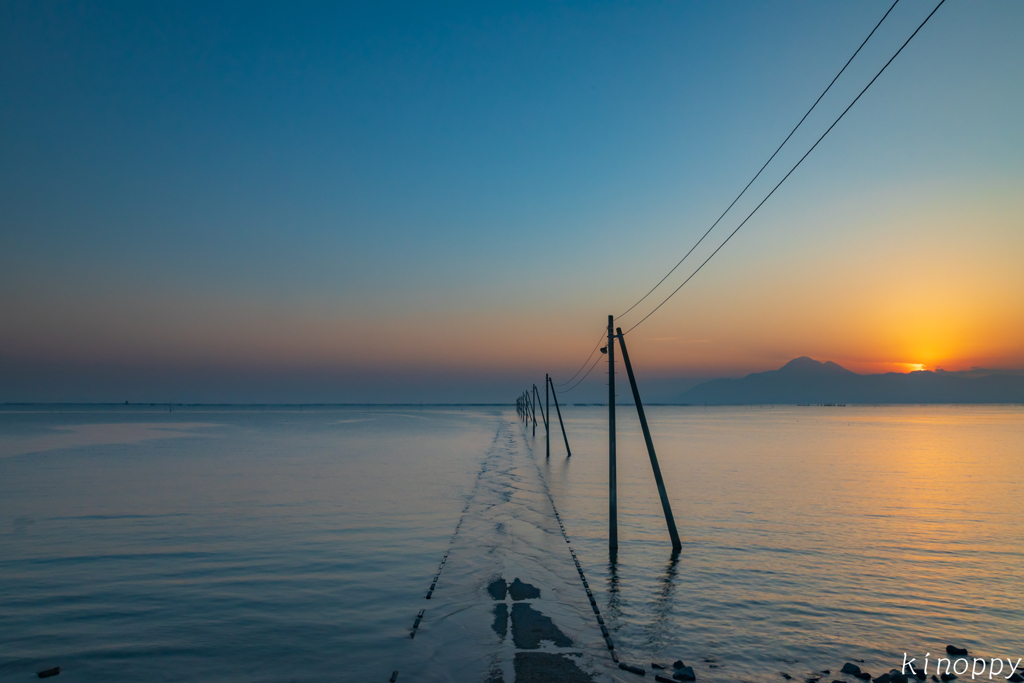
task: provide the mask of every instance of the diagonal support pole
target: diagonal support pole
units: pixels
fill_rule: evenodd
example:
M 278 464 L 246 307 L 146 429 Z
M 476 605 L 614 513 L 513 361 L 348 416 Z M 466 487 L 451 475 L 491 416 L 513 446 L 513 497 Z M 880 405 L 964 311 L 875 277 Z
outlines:
M 544 408 L 543 404 L 540 403 L 539 390 L 534 383 L 532 391 L 536 402 L 539 406 L 542 418 L 547 426 L 547 413 Z
M 553 381 L 549 376 L 548 381 L 553 399 L 554 399 L 556 410 L 567 451 L 567 457 L 571 457 L 571 452 L 567 438 L 563 420 L 560 411 L 557 395 L 554 388 Z
M 643 433 L 667 524 L 674 552 L 679 552 L 682 548 L 659 465 L 634 374 L 632 369 L 621 328 L 615 328 L 624 364 L 626 368 Z
M 546 372 L 545 381 L 545 416 L 546 438 L 546 458 L 550 458 L 550 443 L 551 439 L 550 434 L 550 398 L 549 385 L 550 377 Z
M 530 409 L 532 413 L 533 431 L 533 436 L 537 435 L 536 434 L 537 421 L 536 418 L 536 405 L 528 389 L 527 393 L 528 401 L 530 405 Z
M 536 402 L 539 406 L 545 428 L 546 452 L 546 457 L 550 457 L 550 432 L 548 416 L 549 412 L 549 405 L 546 410 L 544 406 L 540 401 L 539 391 L 535 384 L 533 384 L 533 395 Z

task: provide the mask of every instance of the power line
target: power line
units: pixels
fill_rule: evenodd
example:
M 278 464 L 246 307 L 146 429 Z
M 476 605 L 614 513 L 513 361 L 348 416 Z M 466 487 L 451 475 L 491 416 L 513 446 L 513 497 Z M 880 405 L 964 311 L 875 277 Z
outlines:
M 574 375 L 564 382 L 554 385 L 560 387 L 566 385 L 573 381 L 578 374 L 586 367 L 594 353 L 596 352 L 605 336 L 604 331 L 601 336 L 600 336 L 596 345 L 579 369 Z
M 824 90 L 778 147 L 752 178 L 711 226 L 669 272 L 647 293 L 625 311 L 616 318 L 622 318 L 654 292 L 686 259 L 703 241 L 733 207 L 776 156 L 782 148 L 790 139 L 834 84 L 895 7 L 899 0 L 895 0 L 888 10 Z
M 911 35 L 829 127 L 800 159 L 750 213 L 711 254 L 675 290 L 643 318 L 623 334 L 627 334 L 644 322 L 666 303 L 704 267 L 746 223 L 786 180 L 829 133 L 902 51 L 944 3 L 946 0 L 941 0 Z
M 591 372 L 602 359 L 602 355 L 599 355 L 594 362 L 583 376 L 571 387 L 562 391 L 563 394 L 567 393 L 571 391 L 577 387 L 581 383 L 582 383 Z

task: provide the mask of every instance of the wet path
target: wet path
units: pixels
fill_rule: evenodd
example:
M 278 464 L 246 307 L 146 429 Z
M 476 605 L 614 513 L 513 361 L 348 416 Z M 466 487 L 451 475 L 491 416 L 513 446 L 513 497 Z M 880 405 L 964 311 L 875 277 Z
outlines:
M 623 680 L 596 615 L 597 611 L 543 481 L 540 470 L 526 430 L 512 417 L 504 416 L 497 427 L 493 443 L 483 459 L 478 476 L 437 573 L 424 588 L 424 600 L 410 611 L 410 632 L 405 647 L 396 648 L 398 681 L 473 681 L 530 683 L 553 680 L 574 682 Z

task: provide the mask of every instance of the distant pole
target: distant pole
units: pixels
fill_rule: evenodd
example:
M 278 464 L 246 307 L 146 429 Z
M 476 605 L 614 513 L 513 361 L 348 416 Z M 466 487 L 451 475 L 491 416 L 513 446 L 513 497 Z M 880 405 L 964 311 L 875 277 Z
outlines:
M 544 407 L 540 402 L 539 391 L 535 384 L 534 384 L 532 388 L 532 394 L 541 413 L 542 421 L 544 421 L 546 426 L 548 417 L 547 413 Z
M 536 400 L 534 396 L 531 396 L 532 411 L 533 425 L 533 430 L 532 434 L 535 438 L 536 432 L 537 423 L 536 416 Z M 534 395 L 536 393 L 534 384 Z
M 616 464 L 616 438 L 615 415 L 614 344 L 613 315 L 608 315 L 608 339 L 607 352 L 609 364 L 608 376 L 609 396 L 609 535 L 609 551 L 617 551 L 618 546 L 617 535 L 617 487 Z
M 617 335 L 639 417 L 664 513 L 674 552 L 679 552 L 682 548 L 659 465 L 637 385 L 628 354 L 621 328 L 617 328 Z
M 548 374 L 546 372 L 545 381 L 545 404 L 546 442 L 546 458 L 550 458 L 550 408 L 549 383 L 550 379 Z
M 567 457 L 571 457 L 571 453 L 564 426 L 556 393 L 552 381 L 549 376 L 548 383 L 549 383 L 552 396 L 554 398 L 556 409 L 567 451 Z
M 549 415 L 543 404 L 540 403 L 539 390 L 534 383 L 532 386 L 532 395 L 541 412 L 542 420 L 545 424 L 546 438 L 549 441 Z M 547 454 L 550 455 L 549 443 L 547 445 Z

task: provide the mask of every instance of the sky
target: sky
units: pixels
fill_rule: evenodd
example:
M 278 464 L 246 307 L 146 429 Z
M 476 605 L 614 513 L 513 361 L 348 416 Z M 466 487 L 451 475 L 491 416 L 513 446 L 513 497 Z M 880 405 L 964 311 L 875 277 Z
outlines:
M 592 351 L 608 320 L 636 302 L 692 247 L 777 147 L 891 5 L 886 2 L 444 3 L 0 2 L 0 401 L 365 402 L 503 402 L 548 374 L 567 381 Z M 948 0 L 787 181 L 695 277 L 626 339 L 638 378 L 652 400 L 667 400 L 703 379 L 774 369 L 804 354 L 861 372 L 1024 367 L 1024 40 L 1024 2 Z M 689 276 L 785 175 L 935 7 L 935 1 L 900 0 L 867 45 L 749 191 L 664 285 L 618 322 L 627 330 Z M 603 365 L 564 398 L 569 402 L 599 401 L 607 392 Z

